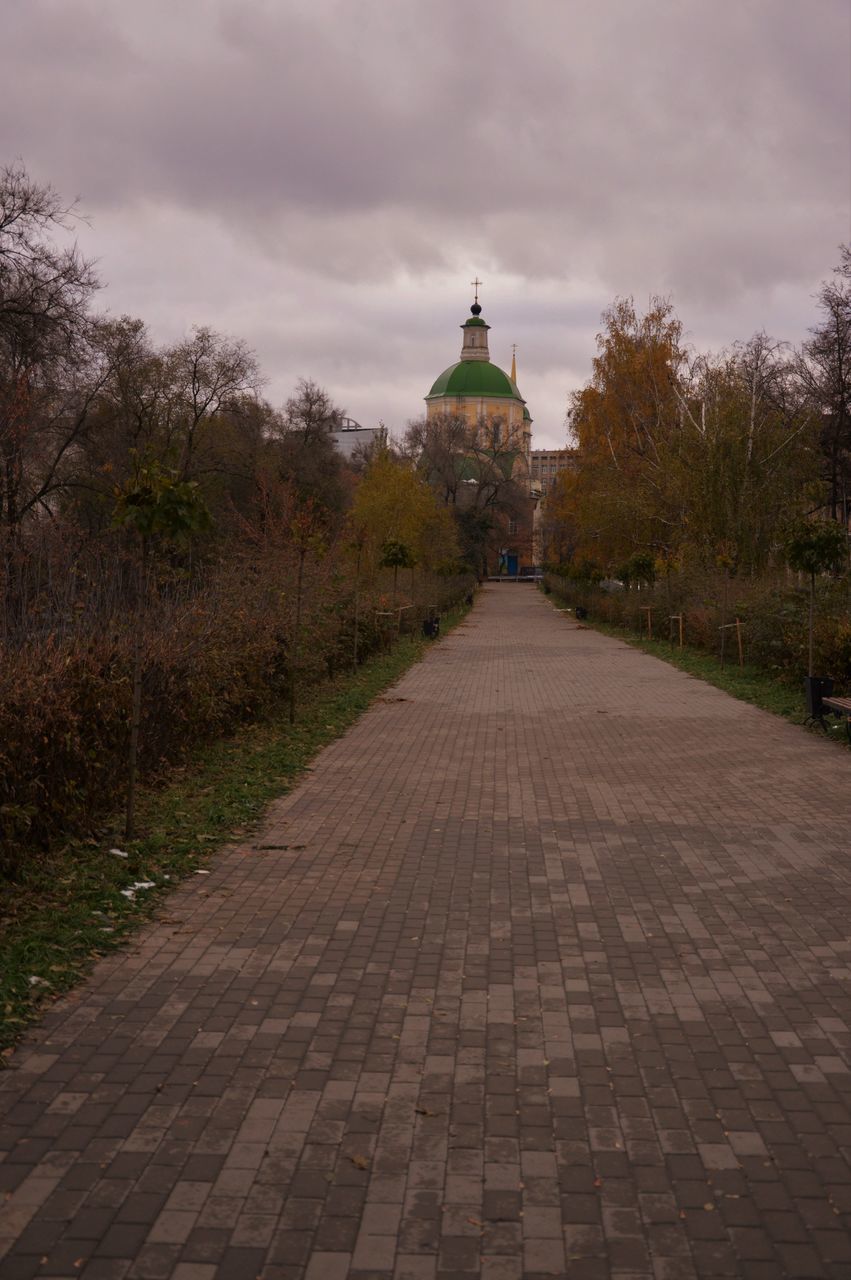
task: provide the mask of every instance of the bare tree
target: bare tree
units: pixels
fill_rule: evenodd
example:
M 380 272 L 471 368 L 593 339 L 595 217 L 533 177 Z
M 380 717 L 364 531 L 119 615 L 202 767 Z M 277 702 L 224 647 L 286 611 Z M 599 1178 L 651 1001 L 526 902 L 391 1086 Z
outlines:
M 198 480 L 210 508 L 222 516 L 233 493 L 240 492 L 239 505 L 245 507 L 273 412 L 257 393 L 260 380 L 253 354 L 241 343 L 202 328 L 177 346 L 155 349 L 142 322 L 126 316 L 116 320 L 101 320 L 93 326 L 93 341 L 108 372 L 92 410 L 90 426 L 79 456 L 75 503 L 78 516 L 92 529 L 101 528 L 110 515 L 103 498 L 128 479 L 139 459 L 160 463 L 180 478 Z
M 177 440 L 180 454 L 179 471 L 183 480 L 196 473 L 195 463 L 205 430 L 222 413 L 235 411 L 241 399 L 258 395 L 261 380 L 255 356 L 242 340 L 228 339 L 205 327 L 194 329 L 193 336 L 170 351 L 165 358 L 166 371 L 171 385 L 170 427 Z
M 801 378 L 811 402 L 821 421 L 821 445 L 827 492 L 827 505 L 832 518 L 847 521 L 851 512 L 851 246 L 842 246 L 840 263 L 835 272 L 835 280 L 825 282 L 818 295 L 823 319 L 811 331 L 812 337 L 804 345 L 800 367 Z
M 410 422 L 405 439 L 406 450 L 441 501 L 452 509 L 465 556 L 481 570 L 485 570 L 487 554 L 502 537 L 501 531 L 508 520 L 529 521 L 531 517 L 528 477 L 524 456 L 497 415 L 473 425 L 461 416 L 446 414 Z
M 331 400 L 327 393 L 313 381 L 303 379 L 298 382 L 295 394 L 287 401 L 274 434 L 271 452 L 273 466 L 279 478 L 290 483 L 301 502 L 311 501 L 334 513 L 342 513 L 346 498 L 341 457 L 332 439 L 331 432 L 341 421 L 343 413 Z
M 456 506 L 464 482 L 466 462 L 474 443 L 475 435 L 464 417 L 447 413 L 410 421 L 404 440 L 405 453 L 414 461 L 442 502 L 447 505 Z
M 70 229 L 74 215 L 73 206 L 65 206 L 53 188 L 34 182 L 20 163 L 0 170 L 0 551 L 2 555 L 4 601 L 7 618 L 21 608 L 22 532 L 24 520 L 37 509 L 49 510 L 49 501 L 60 485 L 71 454 L 87 422 L 92 403 L 89 304 L 97 285 L 92 265 L 81 256 L 75 244 L 59 247 L 54 238 Z
M 668 469 L 683 504 L 682 532 L 675 545 L 697 554 L 707 564 L 730 561 L 729 568 L 752 571 L 763 568 L 777 548 L 779 533 L 815 480 L 813 412 L 801 392 L 793 351 L 758 331 L 748 342 L 738 343 L 729 351 L 701 357 L 692 364 L 690 385 L 682 390 L 688 401 L 677 448 L 668 450 Z

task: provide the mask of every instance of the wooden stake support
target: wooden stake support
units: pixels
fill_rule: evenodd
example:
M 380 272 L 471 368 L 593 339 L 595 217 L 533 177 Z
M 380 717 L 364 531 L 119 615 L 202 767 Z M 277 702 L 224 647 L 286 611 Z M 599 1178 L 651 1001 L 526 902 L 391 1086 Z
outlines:
M 684 622 L 682 613 L 677 615 L 670 615 L 669 621 L 678 621 L 679 639 L 678 647 L 682 650 L 684 642 Z
M 736 633 L 739 663 L 740 668 L 743 668 L 744 662 L 742 632 L 740 619 L 737 618 L 734 622 L 719 628 L 722 632 L 728 629 L 735 629 Z M 722 648 L 722 668 L 723 666 L 723 646 Z

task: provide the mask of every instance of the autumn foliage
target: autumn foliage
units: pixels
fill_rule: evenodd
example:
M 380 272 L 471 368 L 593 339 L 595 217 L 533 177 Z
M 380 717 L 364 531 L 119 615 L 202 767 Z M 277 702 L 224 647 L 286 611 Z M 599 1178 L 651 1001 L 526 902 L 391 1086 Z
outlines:
M 760 333 L 720 354 L 697 354 L 685 341 L 681 325 L 669 300 L 654 297 L 643 314 L 630 299 L 619 299 L 604 313 L 591 378 L 570 400 L 568 419 L 576 444 L 572 468 L 562 473 L 547 499 L 542 517 L 549 587 L 612 623 L 645 629 L 649 611 L 662 637 L 682 619 L 688 641 L 718 653 L 731 619 L 741 620 L 750 658 L 777 673 L 796 677 L 814 666 L 841 681 L 851 678 L 847 589 L 848 531 L 851 520 L 851 259 L 844 249 L 840 266 L 819 294 L 820 317 L 809 340 L 797 350 Z M 814 571 L 797 551 L 802 523 L 808 542 L 828 540 L 834 552 Z
M 342 414 L 318 385 L 303 380 L 280 409 L 262 398 L 260 370 L 245 344 L 202 327 L 172 346 L 157 347 L 139 319 L 104 320 L 91 310 L 98 282 L 76 251 L 53 250 L 50 236 L 73 216 L 50 188 L 35 185 L 19 167 L 0 173 L 0 738 L 0 874 L 16 875 L 44 849 L 87 831 L 123 805 L 130 777 L 154 778 L 190 749 L 277 705 L 296 717 L 303 691 L 346 670 L 469 592 L 471 580 L 461 572 L 453 522 L 413 466 L 380 449 L 353 468 L 345 463 L 332 438 Z M 404 571 L 393 571 L 382 550 L 390 541 L 405 548 Z
M 620 300 L 605 314 L 590 382 L 571 399 L 570 422 L 576 438 L 576 466 L 562 475 L 548 507 L 552 563 L 591 558 L 612 577 L 635 552 L 651 555 L 663 568 L 669 564 L 709 566 L 730 547 L 738 570 L 761 571 L 772 561 L 791 513 L 819 502 L 819 415 L 801 387 L 798 357 L 761 334 L 719 356 L 697 356 L 684 347 L 681 326 L 667 300 L 653 299 L 647 312 L 640 316 L 631 300 Z

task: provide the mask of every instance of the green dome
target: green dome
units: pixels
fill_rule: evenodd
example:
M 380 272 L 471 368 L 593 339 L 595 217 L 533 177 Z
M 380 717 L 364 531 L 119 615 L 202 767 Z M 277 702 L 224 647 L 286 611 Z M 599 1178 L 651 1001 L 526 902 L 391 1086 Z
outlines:
M 525 403 L 517 387 L 506 374 L 497 366 L 488 361 L 476 360 L 466 360 L 458 362 L 443 372 L 436 380 L 425 400 L 447 396 L 478 397 L 500 397 L 513 399 Z

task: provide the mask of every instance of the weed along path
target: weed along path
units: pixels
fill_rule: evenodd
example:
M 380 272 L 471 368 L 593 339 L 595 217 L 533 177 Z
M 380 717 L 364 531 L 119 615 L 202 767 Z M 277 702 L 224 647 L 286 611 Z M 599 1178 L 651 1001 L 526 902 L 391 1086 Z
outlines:
M 133 945 L 101 962 L 87 985 L 55 1006 L 0 1076 L 3 1113 L 0 1218 L 1 1277 L 174 1280 L 443 1280 L 553 1276 L 666 1280 L 851 1276 L 851 763 L 844 752 L 617 641 L 576 626 L 531 587 L 504 583 L 486 589 L 469 617 L 317 759 L 305 782 L 271 808 L 261 831 L 215 858 L 210 874 L 183 884 Z

